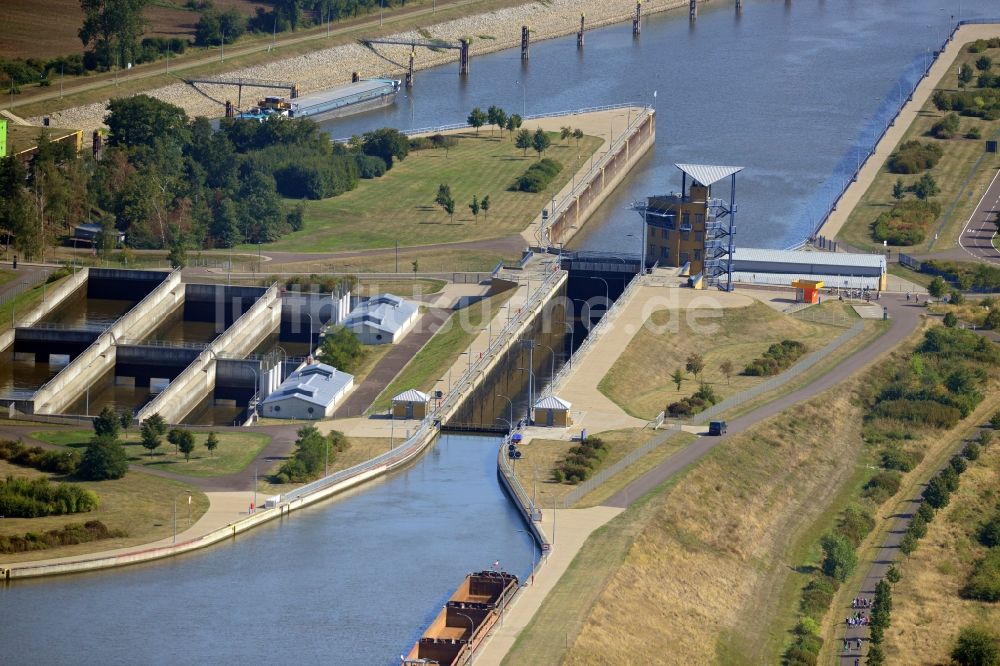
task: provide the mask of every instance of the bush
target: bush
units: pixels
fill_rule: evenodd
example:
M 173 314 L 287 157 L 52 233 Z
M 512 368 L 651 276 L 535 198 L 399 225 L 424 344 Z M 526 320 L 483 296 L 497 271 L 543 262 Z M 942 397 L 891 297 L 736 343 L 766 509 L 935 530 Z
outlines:
M 772 344 L 762 356 L 750 362 L 744 369 L 742 374 L 750 376 L 771 376 L 776 375 L 789 367 L 805 354 L 807 350 L 806 346 L 798 341 L 786 339 L 777 344 Z
M 101 521 L 89 521 L 83 524 L 69 524 L 60 529 L 50 530 L 40 534 L 36 533 L 28 533 L 23 536 L 0 536 L 0 553 L 9 554 L 41 550 L 54 547 L 83 543 L 97 540 L 123 537 L 128 535 L 124 530 L 109 530 Z
M 876 505 L 881 503 L 898 492 L 901 484 L 901 473 L 894 471 L 884 471 L 876 474 L 863 486 L 863 495 L 873 501 Z
M 981 561 L 977 562 L 961 592 L 963 598 L 992 602 L 1000 601 L 1000 549 L 992 547 Z
M 846 538 L 856 548 L 871 531 L 875 526 L 875 520 L 869 512 L 855 506 L 850 506 L 843 511 L 838 522 L 837 531 Z
M 519 191 L 535 193 L 545 190 L 562 168 L 562 164 L 553 159 L 545 158 L 531 165 L 522 176 L 517 179 L 509 189 L 513 191 Z
M 88 446 L 77 470 L 77 476 L 83 479 L 95 481 L 117 479 L 122 478 L 128 472 L 128 462 L 126 453 L 121 443 L 114 439 L 106 437 L 94 437 Z
M 903 472 L 909 472 L 921 461 L 923 457 L 922 453 L 907 451 L 896 445 L 887 447 L 882 451 L 881 458 L 882 467 L 892 470 L 897 470 Z
M 948 113 L 943 119 L 932 126 L 930 133 L 935 137 L 941 139 L 951 139 L 958 135 L 960 128 L 960 123 L 959 116 L 954 113 Z
M 935 514 L 934 508 L 926 502 L 920 502 L 916 515 L 921 517 L 927 524 L 933 521 Z
M 0 442 L 0 459 L 4 459 L 18 466 L 29 467 L 43 471 L 63 475 L 69 475 L 75 473 L 80 463 L 80 454 L 75 450 L 61 451 L 53 451 L 45 450 L 40 447 L 26 447 L 18 442 L 7 440 Z
M 702 384 L 696 393 L 679 401 L 668 404 L 665 410 L 668 415 L 675 418 L 683 416 L 690 416 L 698 413 L 704 410 L 720 401 L 720 396 L 717 395 L 712 387 L 706 384 Z
M 918 400 L 902 398 L 893 400 L 884 400 L 878 403 L 873 411 L 872 416 L 921 424 L 931 427 L 942 429 L 948 429 L 957 424 L 962 415 L 958 408 L 931 400 Z
M 995 514 L 988 522 L 981 526 L 977 534 L 978 541 L 983 545 L 989 548 L 993 548 L 1000 545 L 1000 514 Z
M 387 169 L 385 161 L 380 157 L 362 154 L 355 155 L 358 169 L 359 177 L 363 179 L 371 179 L 380 177 L 385 174 Z
M 566 456 L 553 471 L 553 479 L 559 482 L 565 481 L 572 484 L 578 483 L 588 479 L 596 468 L 606 457 L 610 450 L 607 444 L 599 438 L 591 436 L 576 446 L 569 449 Z
M 879 215 L 872 225 L 873 238 L 880 241 L 884 240 L 893 245 L 905 246 L 918 244 L 924 240 L 927 229 L 940 214 L 940 205 L 933 201 L 911 200 L 897 202 L 890 210 Z
M 961 631 L 951 652 L 951 658 L 961 666 L 994 666 L 1000 662 L 1000 651 L 997 646 L 997 640 L 994 634 L 986 628 L 964 627 Z
M 957 474 L 961 474 L 965 472 L 968 466 L 966 460 L 962 457 L 957 455 L 950 458 L 949 465 Z
M 971 442 L 964 447 L 962 454 L 965 458 L 971 461 L 974 461 L 978 459 L 980 455 L 980 447 L 975 442 Z
M 824 574 L 841 582 L 845 581 L 853 572 L 857 565 L 857 555 L 854 548 L 844 536 L 834 533 L 829 533 L 820 541 L 824 554 L 821 566 Z
M 837 588 L 835 579 L 825 578 L 814 578 L 804 587 L 800 601 L 800 609 L 803 615 L 811 617 L 822 617 L 829 608 Z
M 929 143 L 923 143 L 915 140 L 911 140 L 900 145 L 896 152 L 891 155 L 887 163 L 889 170 L 896 174 L 914 174 L 934 167 L 943 155 L 942 147 Z
M 96 509 L 99 503 L 97 495 L 91 491 L 76 485 L 64 483 L 52 484 L 46 478 L 27 479 L 8 476 L 5 481 L 0 482 L 0 515 L 8 517 L 30 518 L 86 512 Z

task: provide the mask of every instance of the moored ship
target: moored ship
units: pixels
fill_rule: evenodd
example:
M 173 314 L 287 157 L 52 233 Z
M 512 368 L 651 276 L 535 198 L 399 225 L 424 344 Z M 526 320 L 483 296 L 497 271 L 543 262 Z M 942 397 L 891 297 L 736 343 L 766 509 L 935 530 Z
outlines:
M 239 117 L 263 120 L 268 116 L 276 113 L 293 118 L 331 118 L 344 116 L 393 104 L 401 84 L 399 80 L 389 79 L 366 79 L 349 84 L 293 98 L 277 97 L 267 97 L 260 101 L 257 106 L 241 114 Z

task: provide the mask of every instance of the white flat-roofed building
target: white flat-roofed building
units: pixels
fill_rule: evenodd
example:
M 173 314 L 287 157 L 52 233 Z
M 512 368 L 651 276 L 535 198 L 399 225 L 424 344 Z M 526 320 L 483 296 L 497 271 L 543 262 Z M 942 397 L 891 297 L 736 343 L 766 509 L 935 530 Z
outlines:
M 330 416 L 335 408 L 352 389 L 354 385 L 354 376 L 322 363 L 313 363 L 293 372 L 262 403 L 262 415 L 271 418 L 298 419 L 319 419 Z
M 880 290 L 886 289 L 887 273 L 886 258 L 880 254 L 874 254 L 785 250 L 753 248 L 736 248 L 733 257 L 734 282 L 788 286 L 795 280 L 822 280 L 827 288 L 866 288 Z
M 363 344 L 373 345 L 380 344 L 392 344 L 398 342 L 411 330 L 419 316 L 419 306 L 415 303 L 390 294 L 381 294 L 357 305 L 343 322 L 345 327 L 354 333 Z

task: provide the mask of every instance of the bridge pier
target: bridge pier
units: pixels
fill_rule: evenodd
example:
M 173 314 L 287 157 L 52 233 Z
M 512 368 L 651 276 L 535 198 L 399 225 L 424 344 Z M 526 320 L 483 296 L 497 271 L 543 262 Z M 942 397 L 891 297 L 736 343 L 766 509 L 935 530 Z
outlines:
M 521 36 L 521 60 L 526 62 L 529 58 L 530 32 L 527 25 L 522 25 Z
M 585 14 L 581 13 L 580 20 L 580 28 L 577 34 L 577 44 L 578 48 L 583 48 L 584 44 L 585 20 Z
M 634 17 L 633 18 L 633 23 L 632 27 L 633 37 L 638 37 L 641 32 L 641 0 L 637 0 Z
M 694 22 L 697 18 L 697 0 L 689 0 L 689 20 Z
M 49 354 L 46 352 L 36 352 L 34 355 L 34 362 L 37 364 L 42 363 L 49 364 Z
M 735 9 L 737 13 L 738 13 L 742 12 L 743 4 L 743 0 L 735 0 Z
M 464 76 L 469 74 L 469 49 L 470 41 L 467 39 L 460 39 L 460 76 Z
M 405 88 L 412 88 L 413 84 L 414 65 L 415 53 L 412 49 L 409 55 L 409 60 L 408 69 L 405 75 Z

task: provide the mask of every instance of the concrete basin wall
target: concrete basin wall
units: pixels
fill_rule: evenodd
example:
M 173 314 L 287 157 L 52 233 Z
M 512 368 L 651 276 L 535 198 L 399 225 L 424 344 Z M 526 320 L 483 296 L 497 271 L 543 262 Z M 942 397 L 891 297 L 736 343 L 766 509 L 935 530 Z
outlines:
M 46 292 L 44 301 L 16 321 L 17 327 L 29 327 L 33 325 L 57 307 L 87 282 L 89 272 L 89 268 L 83 268 L 67 278 L 60 286 Z M 6 350 L 15 341 L 15 327 L 12 328 L 0 335 L 0 350 Z

